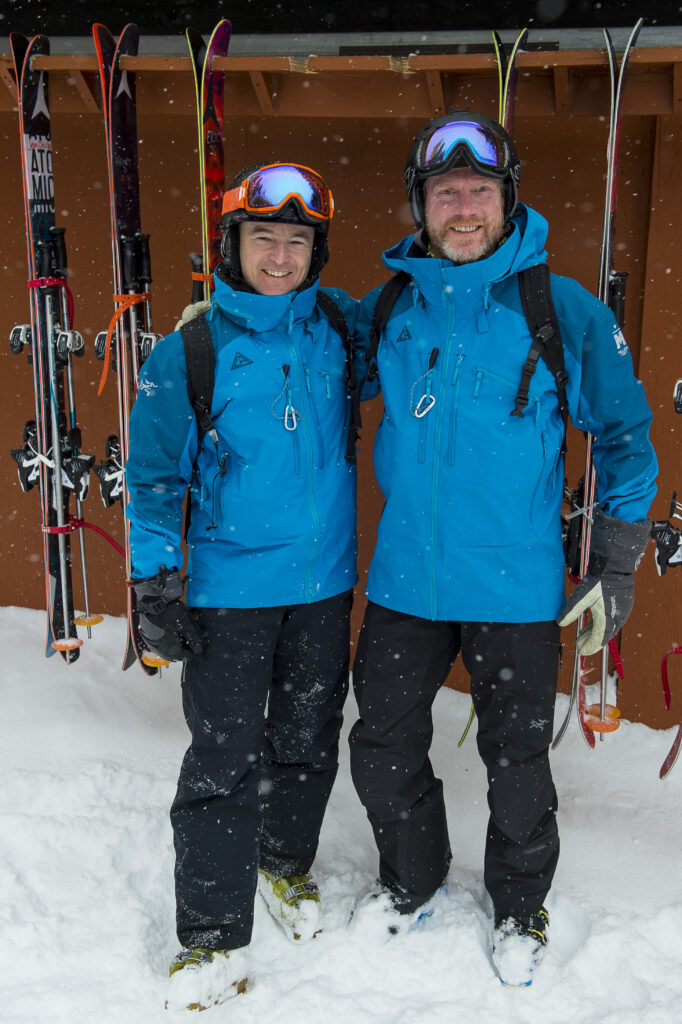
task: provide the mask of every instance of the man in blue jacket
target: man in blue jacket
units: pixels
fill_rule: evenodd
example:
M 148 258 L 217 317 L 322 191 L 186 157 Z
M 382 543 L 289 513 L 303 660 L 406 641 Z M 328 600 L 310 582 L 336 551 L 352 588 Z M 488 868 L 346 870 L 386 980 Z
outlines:
M 183 948 L 171 966 L 171 1005 L 202 1008 L 243 990 L 246 977 L 244 949 L 250 942 L 257 884 L 271 912 L 290 938 L 303 942 L 321 928 L 319 893 L 310 874 L 325 809 L 337 770 L 338 740 L 348 683 L 350 609 L 356 575 L 356 470 L 345 458 L 349 405 L 348 352 L 325 314 L 318 293 L 319 274 L 328 258 L 327 231 L 334 207 L 331 192 L 317 173 L 298 164 L 276 164 L 243 170 L 224 197 L 222 261 L 215 274 L 215 293 L 206 316 L 214 349 L 215 380 L 208 431 L 200 437 L 188 393 L 182 334 L 174 332 L 157 345 L 142 368 L 138 398 L 132 411 L 127 472 L 131 548 L 140 633 L 148 648 L 170 660 L 183 660 L 183 705 L 192 740 L 183 763 L 171 815 L 176 853 L 177 933 Z M 183 601 L 183 500 L 189 487 L 191 516 L 188 532 L 187 606 Z M 353 303 L 344 292 L 331 293 L 353 328 Z
M 369 600 L 353 671 L 360 716 L 351 733 L 351 765 L 355 785 L 366 809 L 380 853 L 380 887 L 365 904 L 383 909 L 393 932 L 427 913 L 446 877 L 451 858 L 442 787 L 429 762 L 433 701 L 459 653 L 471 677 L 471 692 L 478 720 L 478 748 L 488 773 L 490 815 L 485 856 L 485 883 L 494 908 L 494 962 L 503 981 L 527 984 L 547 937 L 545 901 L 558 860 L 557 799 L 548 761 L 559 661 L 559 629 L 589 608 L 593 621 L 580 640 L 585 655 L 599 650 L 622 627 L 633 603 L 632 575 L 649 537 L 647 513 L 655 492 L 656 459 L 647 436 L 651 415 L 622 334 L 609 309 L 573 280 L 551 275 L 551 289 L 563 341 L 568 412 L 577 428 L 593 433 L 599 507 L 593 514 L 592 557 L 588 573 L 566 607 L 561 523 L 564 427 L 555 376 L 540 358 L 529 383 L 526 410 L 519 416 L 516 400 L 532 341 L 522 307 L 518 275 L 525 268 L 544 262 L 547 223 L 538 213 L 516 201 L 521 167 L 511 139 L 497 121 L 460 111 L 431 122 L 415 139 L 407 161 L 406 182 L 417 232 L 384 254 L 386 266 L 409 276 L 381 335 L 376 362 L 385 411 L 375 439 L 374 468 L 385 502 L 366 588 Z M 359 329 L 367 335 L 379 289 L 364 299 Z

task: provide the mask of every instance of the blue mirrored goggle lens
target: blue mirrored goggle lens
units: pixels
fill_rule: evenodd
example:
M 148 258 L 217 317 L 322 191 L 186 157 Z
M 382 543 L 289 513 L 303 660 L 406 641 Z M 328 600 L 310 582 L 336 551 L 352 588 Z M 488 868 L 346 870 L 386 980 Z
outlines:
M 445 164 L 457 145 L 466 144 L 476 160 L 481 164 L 502 170 L 506 162 L 506 153 L 504 143 L 487 129 L 473 122 L 455 122 L 441 126 L 435 130 L 423 147 L 420 163 L 422 171 L 432 170 Z
M 249 180 L 248 195 L 249 205 L 253 208 L 276 208 L 292 195 L 298 196 L 309 210 L 322 216 L 329 216 L 329 205 L 326 187 L 321 179 L 316 180 L 299 169 L 292 166 L 281 165 L 253 174 Z

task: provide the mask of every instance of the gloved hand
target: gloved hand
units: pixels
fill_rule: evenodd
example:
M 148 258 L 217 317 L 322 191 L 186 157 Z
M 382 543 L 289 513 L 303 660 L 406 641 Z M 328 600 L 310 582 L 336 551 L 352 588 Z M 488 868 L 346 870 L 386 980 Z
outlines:
M 593 619 L 578 635 L 578 654 L 585 656 L 595 654 L 619 632 L 631 612 L 634 600 L 634 584 L 633 575 L 645 551 L 650 535 L 650 524 L 648 520 L 632 523 L 608 516 L 597 508 L 592 525 L 589 565 L 585 575 L 558 616 L 556 621 L 562 627 L 576 621 L 580 615 L 589 610 Z
M 139 632 L 149 650 L 171 661 L 187 660 L 195 655 L 201 654 L 203 637 L 192 614 L 181 600 L 184 590 L 178 570 L 161 566 L 159 573 L 147 579 L 130 581 L 135 593 L 137 610 L 139 618 Z
M 206 314 L 210 311 L 211 305 L 210 300 L 203 300 L 186 306 L 182 313 L 181 317 L 175 326 L 175 331 L 179 331 L 182 325 L 190 321 L 199 315 Z

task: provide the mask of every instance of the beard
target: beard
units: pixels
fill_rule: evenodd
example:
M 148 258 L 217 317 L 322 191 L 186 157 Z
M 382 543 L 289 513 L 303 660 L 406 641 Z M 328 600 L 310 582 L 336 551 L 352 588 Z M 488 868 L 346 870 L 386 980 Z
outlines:
M 470 222 L 454 218 L 439 229 L 434 229 L 427 219 L 426 228 L 432 252 L 437 258 L 449 260 L 455 264 L 474 262 L 488 257 L 495 251 L 504 235 L 504 223 L 502 217 L 481 223 L 480 221 Z M 450 230 L 454 227 L 478 227 L 482 229 L 476 244 L 466 243 L 467 236 L 463 235 L 460 243 Z

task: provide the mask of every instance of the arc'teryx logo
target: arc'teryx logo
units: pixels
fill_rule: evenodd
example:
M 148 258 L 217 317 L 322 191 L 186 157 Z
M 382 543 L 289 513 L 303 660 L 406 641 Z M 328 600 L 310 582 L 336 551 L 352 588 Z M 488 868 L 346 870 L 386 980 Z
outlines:
M 253 363 L 253 361 L 239 352 L 238 351 L 235 355 L 231 368 L 231 370 L 235 370 L 241 368 L 245 366 Z
M 148 396 L 152 394 L 154 390 L 158 390 L 158 385 L 150 381 L 144 380 L 140 380 L 138 385 L 138 389 L 144 392 Z

